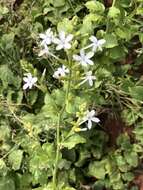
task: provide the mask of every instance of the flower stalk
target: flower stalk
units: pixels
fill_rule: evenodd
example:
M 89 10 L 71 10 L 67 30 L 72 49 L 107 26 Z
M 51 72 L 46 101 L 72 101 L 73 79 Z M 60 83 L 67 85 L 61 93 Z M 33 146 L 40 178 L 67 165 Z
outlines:
M 70 73 L 69 74 L 68 83 L 66 88 L 65 97 L 65 102 L 59 114 L 58 115 L 58 122 L 56 132 L 56 147 L 57 145 L 56 152 L 56 156 L 54 168 L 53 173 L 53 190 L 57 190 L 58 184 L 57 176 L 58 172 L 58 164 L 59 160 L 60 148 L 60 127 L 62 119 L 62 117 L 68 103 L 68 97 L 70 90 L 71 83 L 72 69 L 71 70 L 72 66 L 72 62 L 70 58 L 69 57 L 68 55 L 69 71 Z

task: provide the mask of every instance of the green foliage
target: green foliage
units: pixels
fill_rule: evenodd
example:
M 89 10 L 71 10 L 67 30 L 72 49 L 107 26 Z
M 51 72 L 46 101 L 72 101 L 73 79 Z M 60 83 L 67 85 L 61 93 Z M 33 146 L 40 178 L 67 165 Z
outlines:
M 100 190 L 105 189 L 115 190 L 138 189 L 133 182 L 137 167 L 140 173 L 140 166 L 143 156 L 142 150 L 143 146 L 143 110 L 142 106 L 143 100 L 143 93 L 142 64 L 143 52 L 142 45 L 143 41 L 142 28 L 142 0 L 126 0 L 113 1 L 113 5 L 109 6 L 102 0 L 41 0 L 5 1 L 1 0 L 0 3 L 0 190 L 55 190 L 53 186 L 54 176 L 54 172 L 56 177 L 56 190 L 65 190 L 93 189 Z M 39 34 L 45 32 L 50 27 L 55 35 L 62 31 L 67 34 L 73 34 L 72 46 L 70 50 L 62 51 L 56 51 L 53 43 L 49 48 L 52 55 L 37 56 L 41 50 Z M 105 39 L 106 41 L 102 48 L 103 50 L 98 49 L 92 58 L 94 65 L 87 67 L 83 67 L 71 58 L 84 47 L 86 52 L 92 50 L 87 46 L 92 42 L 88 39 L 93 35 L 99 39 Z M 100 120 L 99 124 L 92 123 L 92 130 L 86 130 L 89 122 L 82 122 L 87 110 L 95 110 Z M 31 89 L 23 90 L 24 83 L 23 79 L 25 73 L 30 73 L 37 78 L 37 83 Z M 59 80 L 55 79 L 53 75 L 57 68 L 61 67 L 63 63 L 70 71 L 68 76 Z M 88 81 L 82 84 L 85 72 L 90 70 L 92 66 L 92 73 L 96 78 L 92 87 L 88 85 Z
M 23 151 L 19 150 L 15 150 L 11 152 L 8 156 L 8 160 L 10 164 L 11 165 L 13 170 L 17 170 L 21 168 L 20 167 L 22 160 L 23 155 Z
M 75 134 L 71 136 L 66 139 L 62 144 L 62 146 L 67 148 L 70 149 L 74 148 L 77 144 L 82 143 L 86 143 L 86 140 L 84 138 L 77 134 Z

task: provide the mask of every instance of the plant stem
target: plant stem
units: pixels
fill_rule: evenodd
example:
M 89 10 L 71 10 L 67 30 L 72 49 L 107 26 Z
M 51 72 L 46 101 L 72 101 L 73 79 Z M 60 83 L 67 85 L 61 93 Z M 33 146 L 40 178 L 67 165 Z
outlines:
M 116 0 L 113 0 L 112 7 L 114 7 L 116 2 Z
M 68 56 L 69 68 L 70 72 L 67 86 L 65 94 L 65 102 L 59 114 L 58 115 L 58 122 L 56 130 L 56 146 L 57 144 L 56 155 L 55 164 L 53 172 L 53 190 L 57 190 L 57 180 L 58 164 L 59 160 L 60 148 L 60 126 L 63 114 L 65 110 L 66 106 L 68 103 L 68 97 L 70 90 L 71 81 L 72 69 L 71 70 L 72 64 L 72 60 L 71 62 L 69 57 Z
M 60 148 L 59 144 L 60 140 L 60 126 L 61 116 L 61 112 L 59 115 L 57 128 L 56 135 L 56 141 L 57 145 L 56 156 L 55 164 L 53 174 L 53 190 L 56 190 L 57 184 L 57 179 L 56 181 L 57 176 L 58 164 L 59 158 Z

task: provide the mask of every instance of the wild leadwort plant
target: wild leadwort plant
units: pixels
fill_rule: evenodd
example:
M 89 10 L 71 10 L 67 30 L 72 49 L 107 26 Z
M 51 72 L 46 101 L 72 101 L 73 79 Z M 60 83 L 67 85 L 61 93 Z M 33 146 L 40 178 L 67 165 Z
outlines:
M 54 190 L 97 189 L 131 189 L 128 185 L 134 183 L 134 169 L 140 169 L 143 142 L 142 137 L 143 125 L 142 121 L 143 115 L 142 105 L 143 99 L 142 76 L 142 45 L 143 41 L 142 28 L 142 0 L 124 1 L 110 1 L 99 0 L 73 1 L 58 0 L 52 1 L 33 1 L 32 6 L 29 0 L 10 2 L 8 7 L 7 1 L 2 0 L 1 17 L 0 57 L 1 61 L 0 68 L 0 140 L 1 144 L 0 153 L 0 185 L 1 189 L 23 190 L 28 189 L 41 190 L 45 189 Z M 39 57 L 33 54 L 38 51 L 33 42 L 37 33 L 48 26 L 52 27 L 38 35 L 39 47 Z M 23 82 L 21 72 L 26 73 Z M 106 50 L 102 53 L 105 44 Z M 59 32 L 55 32 L 55 26 Z M 115 138 L 122 133 L 121 137 Z M 53 175 L 53 185 L 51 181 Z
M 88 39 L 92 42 L 91 44 L 86 46 L 79 50 L 80 54 L 79 55 L 71 53 L 73 52 L 72 47 L 72 42 L 74 41 L 74 37 L 73 34 L 67 34 L 63 31 L 60 31 L 58 37 L 53 35 L 53 33 L 50 28 L 43 34 L 39 35 L 42 40 L 40 44 L 45 48 L 40 51 L 39 57 L 45 54 L 46 54 L 51 56 L 57 60 L 63 61 L 61 59 L 61 58 L 51 52 L 50 51 L 50 45 L 56 45 L 55 50 L 59 51 L 60 50 L 64 50 L 66 54 L 67 58 L 62 62 L 67 65 L 63 65 L 56 69 L 53 75 L 54 78 L 62 80 L 64 82 L 66 76 L 66 78 L 67 82 L 65 96 L 65 102 L 62 107 L 61 110 L 58 115 L 59 115 L 59 120 L 57 126 L 57 136 L 56 134 L 57 146 L 56 157 L 53 174 L 53 190 L 56 190 L 57 184 L 57 174 L 59 158 L 60 146 L 60 126 L 63 119 L 63 115 L 68 105 L 68 100 L 71 89 L 71 83 L 72 79 L 74 76 L 74 68 L 79 68 L 78 65 L 80 65 L 85 69 L 84 78 L 82 72 L 80 73 L 81 77 L 83 80 L 82 82 L 75 84 L 78 86 L 82 85 L 88 82 L 90 87 L 92 87 L 96 78 L 93 74 L 92 67 L 94 65 L 94 61 L 90 59 L 93 58 L 97 50 L 103 51 L 102 50 L 102 46 L 104 45 L 105 41 L 104 39 L 100 40 L 96 40 L 98 39 L 94 36 L 92 36 Z M 92 123 L 99 123 L 100 121 L 96 116 L 95 118 L 96 113 L 94 109 L 90 111 L 88 109 L 83 117 L 84 118 L 79 118 L 77 122 L 79 126 L 84 123 L 87 122 L 87 127 L 82 128 L 78 128 L 78 130 L 74 129 L 76 131 L 83 131 L 90 130 L 92 127 Z M 90 65 L 90 69 L 89 71 L 89 67 Z

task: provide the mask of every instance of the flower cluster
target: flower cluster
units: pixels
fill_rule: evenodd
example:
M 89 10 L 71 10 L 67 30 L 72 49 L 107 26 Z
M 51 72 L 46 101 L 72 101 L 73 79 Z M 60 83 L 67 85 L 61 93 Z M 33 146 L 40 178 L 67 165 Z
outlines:
M 63 65 L 61 66 L 63 67 L 60 67 L 54 72 L 53 77 L 57 79 L 62 78 L 60 77 L 65 77 L 67 73 L 68 74 L 69 73 L 69 69 L 67 68 Z
M 96 116 L 95 118 L 96 113 L 95 110 L 91 110 L 90 112 L 88 109 L 84 117 L 83 118 L 81 123 L 79 124 L 85 123 L 83 122 L 87 122 L 87 127 L 85 128 L 83 128 L 79 131 L 86 131 L 88 128 L 90 130 L 92 127 L 92 122 L 99 123 L 100 121 Z
M 41 56 L 45 54 L 48 54 L 52 56 L 57 57 L 49 51 L 49 45 L 54 44 L 56 45 L 56 50 L 68 50 L 72 47 L 71 43 L 73 38 L 73 35 L 71 34 L 65 35 L 67 34 L 63 31 L 59 32 L 58 37 L 54 35 L 54 34 L 51 30 L 51 28 L 50 28 L 44 33 L 39 34 L 40 39 L 42 40 L 41 42 L 41 46 L 43 46 L 43 49 L 40 51 L 39 56 Z M 81 49 L 79 55 L 73 55 L 73 60 L 77 62 L 83 66 L 83 67 L 87 67 L 89 65 L 94 65 L 94 63 L 91 59 L 94 55 L 97 50 L 103 51 L 102 50 L 102 46 L 104 45 L 105 41 L 104 39 L 96 40 L 98 39 L 94 36 L 92 36 L 88 39 L 91 41 L 91 44 Z M 61 79 L 61 77 L 65 77 L 69 72 L 68 68 L 66 68 L 63 64 L 63 66 L 58 68 L 53 75 L 53 77 L 57 79 Z M 83 82 L 79 83 L 81 84 L 86 83 L 84 82 L 88 81 L 90 86 L 93 86 L 93 80 L 97 79 L 96 78 L 95 76 L 92 76 L 92 71 L 87 71 L 87 73 L 85 73 L 85 76 Z M 86 53 L 85 50 L 91 48 L 91 50 L 90 51 Z
M 71 48 L 71 44 L 70 43 L 73 38 L 73 36 L 74 35 L 70 34 L 66 36 L 65 32 L 63 31 L 59 32 L 59 36 L 57 38 L 51 30 L 51 28 L 50 28 L 44 33 L 40 33 L 39 35 L 39 39 L 40 37 L 41 41 L 40 45 L 42 46 L 42 50 L 40 51 L 39 56 L 43 56 L 44 54 L 48 54 L 52 56 L 54 54 L 50 53 L 49 49 L 49 45 L 54 44 L 56 45 L 56 49 L 57 51 L 62 49 L 66 50 Z
M 23 75 L 26 75 L 23 77 L 23 81 L 26 83 L 23 85 L 23 89 L 25 90 L 29 88 L 30 89 L 35 85 L 37 81 L 37 77 L 32 77 L 31 73 L 27 73 Z
M 103 39 L 98 40 L 95 36 L 91 36 L 88 40 L 92 42 L 87 46 L 85 47 L 80 50 L 79 54 L 74 54 L 72 57 L 73 61 L 78 63 L 86 69 L 85 75 L 80 83 L 80 85 L 81 85 L 87 82 L 92 87 L 96 78 L 93 74 L 92 70 L 88 70 L 89 66 L 93 66 L 94 64 L 93 60 L 92 59 L 94 55 L 97 50 L 102 51 L 102 48 L 105 43 L 105 40 Z M 63 31 L 60 31 L 58 35 L 58 36 L 53 34 L 55 33 L 53 32 L 50 27 L 45 33 L 40 33 L 39 36 L 40 40 L 40 45 L 42 48 L 39 54 L 39 56 L 48 55 L 52 56 L 57 59 L 60 59 L 50 52 L 50 46 L 54 44 L 56 47 L 54 49 L 58 51 L 63 49 L 65 51 L 71 49 L 72 45 L 72 41 L 74 36 L 71 34 L 67 34 Z M 92 125 L 92 121 L 93 122 L 99 123 L 99 119 L 95 117 L 95 112 L 94 110 L 90 111 L 88 110 L 85 117 L 83 119 L 82 123 L 88 121 L 87 128 L 82 129 L 83 131 L 89 129 L 91 129 Z M 32 77 L 31 73 L 27 73 L 23 80 L 25 83 L 23 87 L 24 91 L 25 90 L 29 88 L 30 89 L 35 85 L 37 81 L 37 77 Z M 53 74 L 53 77 L 57 79 L 62 79 L 71 72 L 70 71 L 65 65 L 61 65 Z

